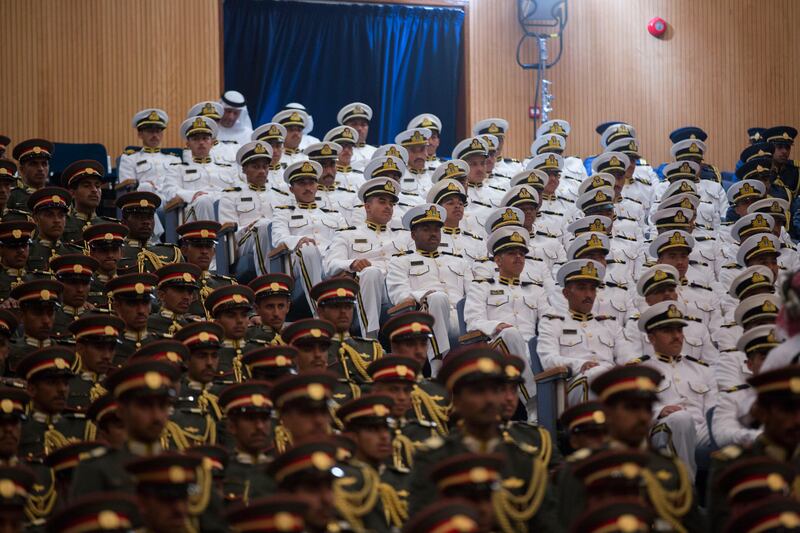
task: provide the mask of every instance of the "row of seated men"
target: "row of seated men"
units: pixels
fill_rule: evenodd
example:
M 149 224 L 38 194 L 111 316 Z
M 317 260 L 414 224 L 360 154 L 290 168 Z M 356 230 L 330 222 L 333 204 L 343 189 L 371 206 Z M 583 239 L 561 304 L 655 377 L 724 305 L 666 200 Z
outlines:
M 673 453 L 653 447 L 653 433 L 671 399 L 659 368 L 645 364 L 618 365 L 599 375 L 590 385 L 596 400 L 577 404 L 562 414 L 563 442 L 559 443 L 544 428 L 515 419 L 526 361 L 479 343 L 460 347 L 449 353 L 435 382 L 423 377 L 424 346 L 431 334 L 429 315 L 408 312 L 390 322 L 392 350 L 399 352 L 423 345 L 422 355 L 383 355 L 366 366 L 369 379 L 354 398 L 337 400 L 343 385 L 336 357 L 326 366 L 313 364 L 316 351 L 326 351 L 335 327 L 329 322 L 310 318 L 289 326 L 282 335 L 293 344 L 275 344 L 249 353 L 244 359 L 245 375 L 240 383 L 223 384 L 215 370 L 222 357 L 222 327 L 208 320 L 184 327 L 193 333 L 149 343 L 102 379 L 86 412 L 64 411 L 74 385 L 83 380 L 95 353 L 109 348 L 117 322 L 106 315 L 87 317 L 75 331 L 76 348 L 48 347 L 29 353 L 16 368 L 25 381 L 0 388 L 0 519 L 6 531 L 100 532 L 105 531 L 350 531 L 465 532 L 564 531 L 584 532 L 677 531 L 774 532 L 798 529 L 800 505 L 796 498 L 800 366 L 766 358 L 773 366 L 747 380 L 755 395 L 752 417 L 763 429 L 750 446 L 728 446 L 714 454 L 704 494 L 700 494 L 687 465 Z M 652 331 L 671 329 L 679 319 L 667 311 L 651 318 Z M 446 404 L 436 423 L 428 419 L 429 402 Z M 32 431 L 40 434 L 37 443 L 25 439 Z M 331 305 L 341 305 L 343 297 L 331 296 Z

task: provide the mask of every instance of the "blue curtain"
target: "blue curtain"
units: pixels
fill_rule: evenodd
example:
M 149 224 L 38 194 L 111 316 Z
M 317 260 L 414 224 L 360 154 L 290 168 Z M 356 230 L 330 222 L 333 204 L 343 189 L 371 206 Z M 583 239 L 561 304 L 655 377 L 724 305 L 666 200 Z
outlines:
M 254 126 L 265 123 L 288 102 L 302 102 L 314 119 L 314 135 L 320 138 L 336 124 L 336 114 L 343 105 L 355 101 L 367 103 L 374 111 L 367 142 L 376 145 L 393 142 L 394 135 L 405 129 L 408 121 L 419 113 L 432 112 L 443 121 L 441 155 L 449 154 L 456 141 L 455 136 L 464 15 L 461 9 L 394 5 L 317 3 L 274 0 L 224 0 L 224 65 L 226 90 L 237 90 L 245 94 Z

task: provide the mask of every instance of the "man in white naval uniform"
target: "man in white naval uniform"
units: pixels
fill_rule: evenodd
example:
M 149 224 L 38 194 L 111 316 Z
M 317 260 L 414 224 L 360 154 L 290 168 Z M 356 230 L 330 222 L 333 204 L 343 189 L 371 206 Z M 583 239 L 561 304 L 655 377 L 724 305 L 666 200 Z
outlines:
M 181 132 L 186 141 L 192 156 L 192 161 L 171 165 L 170 173 L 164 181 L 162 190 L 158 192 L 164 203 L 178 198 L 187 203 L 184 222 L 192 220 L 215 220 L 214 203 L 221 198 L 223 190 L 239 186 L 242 182 L 235 167 L 213 161 L 209 154 L 214 139 L 217 133 L 217 125 L 212 119 L 205 117 L 194 117 L 182 122 Z
M 653 409 L 657 413 L 655 424 L 651 430 L 651 443 L 657 448 L 668 450 L 682 459 L 687 466 L 693 483 L 696 472 L 695 449 L 707 445 L 710 439 L 705 413 L 717 403 L 717 388 L 712 369 L 706 362 L 683 354 L 684 340 L 683 330 L 686 326 L 682 304 L 672 301 L 663 301 L 645 310 L 639 320 L 639 328 L 648 338 L 654 349 L 655 357 L 645 356 L 628 364 L 646 365 L 660 372 L 663 377 L 658 389 L 658 399 Z
M 361 293 L 359 305 L 367 323 L 362 325 L 363 336 L 377 338 L 382 303 L 389 301 L 386 292 L 386 278 L 388 266 L 394 255 L 405 251 L 412 244 L 406 232 L 390 226 L 395 205 L 398 199 L 399 184 L 393 179 L 385 177 L 377 177 L 369 180 L 362 185 L 358 192 L 358 197 L 362 203 L 366 216 L 365 221 L 357 226 L 351 226 L 337 231 L 323 258 L 323 265 L 326 278 L 348 272 L 358 278 Z
M 373 113 L 371 107 L 366 104 L 359 102 L 353 102 L 342 107 L 337 114 L 337 122 L 341 125 L 349 126 L 356 130 L 358 134 L 358 138 L 354 148 L 351 164 L 355 169 L 363 169 L 368 161 L 372 158 L 376 148 L 367 143 L 370 123 Z
M 575 156 L 564 156 L 567 147 L 567 143 L 571 127 L 567 121 L 559 119 L 554 119 L 543 123 L 537 130 L 536 135 L 537 141 L 541 138 L 550 135 L 556 135 L 562 138 L 564 141 L 560 143 L 560 151 L 555 149 L 550 150 L 562 156 L 564 160 L 563 175 L 564 181 L 559 184 L 559 189 L 556 194 L 575 200 L 577 197 L 574 193 L 575 188 L 587 177 L 587 172 L 583 161 L 579 158 Z M 534 156 L 544 152 L 541 150 L 534 150 L 532 145 L 531 150 L 531 155 Z
M 322 253 L 332 241 L 337 230 L 346 227 L 345 221 L 339 214 L 320 207 L 315 200 L 318 180 L 321 173 L 321 165 L 312 161 L 304 161 L 290 164 L 284 173 L 284 177 L 294 198 L 293 205 L 275 206 L 272 230 L 273 246 L 285 245 L 291 253 L 293 276 L 302 282 L 296 284 L 295 289 L 304 291 L 310 307 L 314 311 L 316 303 L 310 296 L 311 288 L 322 280 Z
M 279 162 L 288 166 L 294 163 L 307 160 L 307 157 L 299 146 L 303 136 L 303 131 L 308 121 L 308 114 L 301 110 L 286 109 L 277 113 L 272 118 L 272 122 L 279 124 L 285 128 L 285 135 L 283 145 L 283 151 Z
M 519 227 L 506 227 L 498 230 L 490 235 L 486 245 L 487 253 L 498 267 L 497 275 L 482 279 L 476 279 L 468 286 L 464 311 L 464 318 L 468 330 L 478 330 L 491 339 L 491 344 L 509 354 L 520 356 L 526 362 L 522 376 L 525 385 L 520 388 L 520 398 L 527 410 L 529 420 L 534 421 L 538 419 L 536 409 L 536 387 L 530 364 L 528 342 L 536 333 L 540 305 L 546 300 L 542 285 L 520 279 L 526 264 L 526 255 L 528 251 L 528 238 L 526 230 Z
M 422 204 L 409 210 L 403 217 L 404 228 L 408 229 L 415 244 L 415 248 L 393 258 L 389 263 L 386 282 L 391 303 L 396 306 L 402 302 L 415 303 L 435 317 L 433 342 L 428 354 L 432 375 L 436 375 L 441 367 L 442 360 L 450 348 L 449 336 L 457 337 L 459 333 L 456 305 L 465 295 L 467 285 L 471 282 L 472 276 L 467 264 L 462 257 L 437 250 L 441 240 L 441 231 L 446 215 L 445 209 L 435 204 Z
M 606 152 L 618 152 L 624 154 L 628 159 L 628 164 L 623 175 L 624 179 L 624 185 L 622 191 L 623 197 L 638 201 L 643 207 L 645 213 L 649 213 L 652 208 L 654 189 L 649 173 L 655 174 L 649 166 L 643 166 L 638 163 L 641 161 L 639 150 L 639 143 L 633 138 L 623 138 L 610 143 L 606 148 Z M 644 168 L 650 171 L 643 176 Z
M 399 181 L 404 194 L 412 193 L 424 199 L 432 184 L 430 174 L 427 168 L 426 160 L 427 156 L 427 144 L 431 136 L 431 130 L 424 128 L 417 128 L 403 131 L 395 136 L 395 142 L 407 150 L 408 155 L 407 174 Z
M 488 156 L 488 146 L 485 140 L 477 136 L 460 141 L 453 150 L 451 158 L 465 161 L 469 167 L 469 172 L 467 176 L 466 189 L 468 200 L 466 211 L 468 218 L 474 219 L 475 223 L 482 227 L 485 223 L 486 217 L 491 210 L 499 205 L 499 201 L 502 194 L 487 187 L 486 160 Z
M 358 134 L 355 129 L 348 126 L 337 126 L 326 133 L 323 140 L 327 142 L 337 143 L 341 147 L 336 164 L 336 180 L 348 187 L 354 190 L 358 190 L 365 181 L 363 170 L 352 168 L 352 158 Z
M 234 141 L 230 140 L 222 141 L 216 136 L 209 155 L 215 163 L 231 165 L 235 165 L 235 156 L 238 149 L 238 144 Z M 191 107 L 187 114 L 186 118 L 205 117 L 213 120 L 218 127 L 221 119 L 224 113 L 224 108 L 221 103 L 210 101 L 206 101 L 198 103 Z M 183 161 L 189 161 L 192 156 L 189 150 L 184 150 L 183 155 Z
M 319 163 L 322 169 L 317 189 L 316 199 L 322 208 L 338 212 L 349 225 L 353 225 L 353 210 L 358 202 L 357 193 L 358 189 L 347 184 L 341 183 L 337 180 L 336 164 L 341 148 L 339 144 L 329 141 L 310 144 L 305 148 L 304 153 L 310 160 Z
M 559 187 L 564 161 L 560 155 L 553 153 L 544 153 L 534 157 L 528 162 L 526 170 L 539 170 L 545 172 L 549 178 L 540 194 L 540 200 L 539 215 L 536 224 L 537 230 L 561 240 L 563 245 L 566 239 L 566 226 L 579 217 L 574 202 L 565 197 L 559 196 L 556 192 Z
M 254 255 L 257 273 L 268 273 L 267 245 L 267 228 L 273 217 L 273 200 L 275 196 L 267 187 L 268 170 L 272 160 L 272 148 L 264 141 L 252 141 L 242 145 L 237 154 L 237 161 L 245 175 L 246 183 L 241 186 L 225 190 L 220 200 L 218 210 L 218 221 L 223 224 L 234 223 L 237 227 L 235 234 L 236 252 L 237 257 Z
M 267 181 L 266 185 L 271 191 L 275 197 L 281 199 L 276 201 L 287 202 L 290 196 L 288 188 L 283 178 L 283 173 L 287 165 L 281 162 L 286 134 L 286 129 L 281 125 L 277 123 L 271 122 L 258 127 L 253 133 L 252 140 L 257 141 L 262 141 L 270 145 L 272 152 L 272 161 L 269 167 Z
M 169 171 L 171 164 L 180 163 L 180 158 L 170 154 L 162 153 L 161 148 L 164 133 L 169 121 L 167 113 L 159 109 L 149 108 L 137 112 L 132 119 L 132 124 L 143 144 L 142 148 L 129 154 L 125 153 L 120 158 L 118 170 L 119 184 L 123 184 L 129 180 L 135 181 L 134 189 L 142 191 L 155 192 L 162 188 L 162 183 Z
M 510 158 L 504 158 L 503 156 L 505 141 L 509 126 L 508 122 L 501 118 L 488 118 L 480 121 L 473 126 L 472 132 L 473 136 L 492 135 L 497 138 L 494 157 L 495 157 L 494 173 L 509 178 L 522 170 L 522 166 L 518 160 Z
M 586 170 L 581 162 L 579 170 L 574 164 L 571 170 L 566 169 L 566 160 L 564 161 L 565 166 L 562 170 L 561 178 L 558 187 L 555 192 L 559 196 L 574 201 L 578 195 L 577 190 L 579 186 L 586 178 Z M 566 141 L 562 136 L 554 134 L 545 134 L 537 138 L 532 144 L 530 148 L 533 157 L 547 153 L 554 153 L 561 156 L 566 147 Z M 526 159 L 526 165 L 531 159 Z
M 544 370 L 559 367 L 569 368 L 571 376 L 568 386 L 568 404 L 574 405 L 588 400 L 589 385 L 594 378 L 616 365 L 617 355 L 616 339 L 621 338 L 621 331 L 614 317 L 592 314 L 597 290 L 605 275 L 605 268 L 600 264 L 586 258 L 566 262 L 558 271 L 557 281 L 567 302 L 567 313 L 547 312 L 540 315 L 538 345 L 537 350 Z
M 466 261 L 472 262 L 485 257 L 485 244 L 482 238 L 471 232 L 462 229 L 461 225 L 464 215 L 465 206 L 467 199 L 463 186 L 457 181 L 452 179 L 444 179 L 435 183 L 428 193 L 426 200 L 430 203 L 439 205 L 445 208 L 447 214 L 442 231 L 442 239 L 439 247 L 441 251 L 446 251 L 463 256 Z
M 711 433 L 718 446 L 723 447 L 733 444 L 741 446 L 749 446 L 761 432 L 758 422 L 751 414 L 751 410 L 756 399 L 756 393 L 744 379 L 741 383 L 720 389 L 718 400 L 712 421 Z M 747 378 L 758 374 L 770 350 L 780 345 L 773 325 L 761 325 L 753 328 L 740 337 L 737 348 L 746 358 L 746 365 L 750 372 Z
M 631 359 L 638 358 L 643 355 L 654 356 L 653 346 L 649 343 L 647 336 L 642 333 L 638 326 L 638 321 L 643 310 L 664 301 L 677 301 L 678 295 L 679 275 L 677 269 L 669 265 L 663 264 L 649 268 L 643 272 L 636 285 L 638 297 L 635 301 L 635 305 L 625 318 L 623 329 L 626 359 L 619 363 L 624 363 Z M 687 323 L 684 333 L 685 342 L 684 346 L 685 354 L 689 355 L 713 365 L 719 361 L 719 353 L 712 341 L 707 325 L 695 317 L 685 314 L 684 318 Z
M 701 195 L 701 199 L 711 201 L 716 212 L 723 216 L 728 211 L 728 203 L 724 188 L 723 188 L 718 175 L 713 179 L 704 179 L 705 169 L 712 169 L 714 174 L 719 174 L 713 166 L 707 165 L 704 161 L 704 154 L 706 150 L 706 144 L 698 138 L 687 138 L 674 142 L 669 151 L 674 161 L 679 162 L 688 161 L 696 163 L 698 167 L 697 179 L 698 189 Z M 671 138 L 677 138 L 672 135 Z
M 423 128 L 428 128 L 431 132 L 431 136 L 428 140 L 426 162 L 426 166 L 427 170 L 432 171 L 436 169 L 443 161 L 437 156 L 437 150 L 440 144 L 440 139 L 442 128 L 442 122 L 437 116 L 430 113 L 423 113 L 410 120 L 406 129 Z
M 308 110 L 303 104 L 295 102 L 285 104 L 284 109 L 300 110 L 306 113 L 307 117 L 302 133 L 302 137 L 299 145 L 299 149 L 302 150 L 309 145 L 320 141 L 320 139 L 311 134 L 314 129 L 314 122 L 313 117 Z

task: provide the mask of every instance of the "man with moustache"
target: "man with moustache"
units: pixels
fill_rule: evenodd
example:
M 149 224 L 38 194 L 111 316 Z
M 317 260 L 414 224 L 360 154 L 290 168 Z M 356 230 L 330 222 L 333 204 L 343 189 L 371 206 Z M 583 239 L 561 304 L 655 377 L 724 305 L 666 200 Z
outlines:
M 232 223 L 236 225 L 235 237 L 237 258 L 253 256 L 257 259 L 259 272 L 268 272 L 268 267 L 266 255 L 267 251 L 265 244 L 267 228 L 272 219 L 274 191 L 268 190 L 267 179 L 273 153 L 272 147 L 265 141 L 253 141 L 243 145 L 237 152 L 237 163 L 241 166 L 246 182 L 246 186 L 238 186 L 224 190 L 218 206 L 219 221 L 222 225 Z
M 46 185 L 49 175 L 49 163 L 53 153 L 53 143 L 43 139 L 28 139 L 17 144 L 12 152 L 14 159 L 18 161 L 19 166 L 18 170 L 20 180 L 18 186 L 12 189 L 6 208 L 26 211 L 29 196 Z
M 361 292 L 360 310 L 366 320 L 361 326 L 362 334 L 368 337 L 375 336 L 379 328 L 380 310 L 383 302 L 388 302 L 385 282 L 388 265 L 392 256 L 405 250 L 407 236 L 390 226 L 398 196 L 399 184 L 391 178 L 373 178 L 364 183 L 358 190 L 358 198 L 363 202 L 366 215 L 365 223 L 356 227 L 348 227 L 337 232 L 330 245 L 323 259 L 323 267 L 328 276 L 334 276 L 345 272 L 356 275 Z
M 8 299 L 12 290 L 17 286 L 27 280 L 29 276 L 26 266 L 29 255 L 31 237 L 36 227 L 34 223 L 23 220 L 18 221 L 0 222 L 0 270 L 0 302 Z M 11 305 L 7 302 L 5 306 Z
M 122 248 L 122 259 L 119 264 L 120 273 L 141 272 L 153 273 L 164 265 L 170 263 L 180 262 L 182 258 L 180 251 L 177 247 L 171 244 L 151 244 L 155 223 L 155 212 L 161 204 L 161 199 L 154 193 L 143 191 L 137 191 L 121 195 L 115 204 L 122 214 L 122 223 L 127 226 L 129 233 Z
M 618 366 L 598 376 L 592 383 L 592 390 L 603 404 L 610 440 L 608 444 L 596 450 L 584 448 L 567 457 L 567 461 L 559 475 L 557 501 L 561 521 L 564 527 L 569 527 L 575 520 L 576 516 L 586 508 L 587 497 L 583 483 L 574 474 L 575 465 L 593 454 L 610 448 L 614 449 L 643 451 L 647 456 L 646 471 L 653 482 L 647 482 L 644 494 L 650 507 L 658 501 L 656 524 L 663 530 L 681 529 L 693 532 L 705 531 L 705 519 L 699 510 L 686 467 L 679 458 L 670 456 L 650 448 L 648 440 L 653 418 L 653 407 L 658 398 L 657 391 L 662 378 L 658 370 L 642 365 Z
M 311 371 L 322 371 L 327 370 L 329 357 L 328 353 L 332 342 L 332 338 L 336 331 L 335 326 L 329 321 L 311 318 L 299 320 L 285 327 L 280 336 L 284 341 L 298 350 L 296 362 L 299 375 Z
M 284 327 L 286 317 L 290 309 L 292 292 L 294 287 L 294 281 L 291 276 L 281 273 L 271 273 L 258 277 L 250 282 L 249 286 L 255 294 L 255 303 L 254 308 L 257 316 L 251 319 L 252 325 L 248 327 L 246 334 L 246 340 L 267 344 L 285 344 L 280 334 Z
M 17 165 L 12 161 L 0 158 L 0 218 L 4 217 L 13 212 L 14 211 L 9 211 L 8 204 L 12 188 L 16 185 L 17 181 L 16 172 L 17 174 Z
M 466 285 L 471 281 L 471 272 L 462 257 L 448 252 L 440 252 L 438 248 L 441 241 L 441 229 L 446 218 L 446 210 L 440 206 L 432 204 L 422 204 L 409 210 L 403 217 L 403 224 L 410 232 L 416 247 L 396 257 L 389 264 L 386 281 L 389 298 L 394 305 L 409 304 L 420 306 L 434 317 L 434 337 L 428 356 L 432 375 L 437 375 L 442 360 L 450 348 L 450 335 L 458 337 L 455 308 L 459 300 L 465 296 Z
M 76 354 L 66 348 L 50 347 L 35 351 L 21 360 L 17 368 L 18 375 L 27 381 L 27 389 L 31 399 L 31 408 L 29 416 L 23 424 L 19 450 L 20 455 L 28 457 L 41 457 L 74 441 L 85 440 L 85 416 L 67 411 L 70 380 L 74 377 L 73 367 L 76 362 Z
M 336 180 L 353 190 L 357 190 L 364 182 L 364 175 L 362 169 L 354 169 L 351 165 L 356 141 L 358 137 L 356 130 L 348 126 L 339 126 L 328 131 L 324 137 L 324 141 L 338 144 L 341 148 L 336 163 Z
M 426 167 L 428 171 L 433 171 L 440 165 L 442 161 L 437 155 L 437 150 L 440 145 L 440 137 L 442 129 L 442 122 L 437 116 L 430 113 L 423 113 L 410 120 L 407 126 L 408 129 L 423 128 L 429 129 L 431 133 L 426 148 Z
M 423 427 L 434 430 L 441 436 L 447 435 L 450 404 L 450 395 L 448 390 L 436 381 L 429 379 L 428 352 L 433 334 L 434 319 L 429 313 L 413 311 L 395 315 L 386 322 L 381 330 L 381 337 L 389 340 L 392 354 L 413 359 L 419 370 L 415 372 L 414 383 L 411 393 L 412 409 L 405 415 L 415 420 Z
M 415 128 L 401 132 L 395 136 L 395 143 L 405 148 L 408 153 L 408 175 L 404 176 L 400 182 L 402 192 L 406 194 L 413 194 L 424 198 L 432 185 L 430 173 L 427 169 L 427 147 L 428 141 L 431 136 L 431 131 L 426 128 Z
M 220 393 L 219 404 L 227 421 L 227 434 L 231 436 L 233 447 L 225 472 L 224 493 L 227 503 L 240 502 L 245 503 L 274 492 L 274 484 L 263 467 L 269 463 L 272 444 L 270 440 L 272 417 L 272 403 L 269 397 L 269 384 L 254 380 L 244 383 L 231 385 Z
M 214 259 L 217 236 L 221 229 L 221 224 L 211 220 L 199 220 L 181 225 L 176 230 L 178 237 L 178 244 L 185 262 L 196 266 L 202 271 L 198 279 L 199 285 L 198 297 L 191 303 L 189 311 L 192 315 L 210 318 L 210 311 L 206 306 L 206 300 L 214 289 L 235 284 L 235 279 L 217 274 L 209 270 Z
M 88 301 L 96 307 L 108 308 L 110 299 L 106 291 L 106 285 L 109 280 L 117 276 L 117 265 L 122 256 L 122 246 L 128 234 L 127 226 L 117 223 L 105 223 L 89 226 L 83 233 L 83 241 L 88 251 L 88 256 L 94 259 L 97 263 L 97 267 L 93 274 L 89 290 Z
M 170 165 L 180 162 L 179 158 L 171 154 L 167 154 L 161 151 L 161 146 L 165 130 L 169 121 L 167 113 L 161 109 L 147 108 L 136 113 L 132 120 L 132 126 L 137 129 L 137 134 L 143 145 L 141 149 L 132 151 L 121 155 L 117 171 L 120 185 L 132 179 L 136 184 L 136 189 L 142 191 L 157 192 L 163 186 L 162 182 L 169 170 Z
M 97 215 L 97 210 L 101 203 L 103 182 L 105 178 L 105 167 L 101 163 L 91 160 L 79 160 L 69 165 L 62 173 L 62 182 L 69 191 L 72 197 L 72 203 L 67 217 L 63 239 L 67 242 L 80 242 L 84 230 L 91 225 L 115 220 Z
M 127 440 L 121 449 L 111 449 L 104 455 L 81 462 L 76 469 L 70 491 L 72 498 L 79 495 L 116 490 L 133 493 L 134 481 L 123 466 L 133 458 L 159 455 L 162 451 L 160 439 L 168 420 L 171 405 L 176 394 L 175 387 L 180 376 L 180 369 L 175 364 L 163 361 L 144 360 L 129 363 L 106 379 L 105 386 L 118 402 L 117 412 L 127 432 Z
M 155 273 L 158 277 L 157 296 L 161 306 L 159 310 L 151 314 L 147 323 L 147 329 L 152 334 L 161 336 L 172 335 L 182 327 L 194 319 L 188 314 L 196 291 L 199 287 L 198 280 L 201 274 L 200 267 L 187 263 L 174 263 L 161 268 Z
M 60 282 L 49 279 L 40 279 L 26 282 L 15 287 L 11 294 L 11 298 L 16 301 L 19 308 L 19 316 L 22 327 L 21 335 L 17 336 L 12 343 L 6 363 L 5 376 L 16 376 L 16 365 L 33 350 L 53 346 L 58 339 L 57 336 L 63 333 L 54 330 L 55 312 L 58 306 L 63 286 Z
M 337 180 L 336 162 L 342 147 L 335 142 L 320 142 L 308 145 L 303 151 L 310 161 L 319 163 L 321 170 L 317 190 L 317 199 L 321 206 L 327 209 L 338 212 L 349 224 L 353 219 L 353 209 L 356 202 L 356 188 L 346 183 L 342 183 Z
M 335 374 L 325 371 L 312 370 L 296 375 L 289 375 L 274 382 L 269 394 L 272 404 L 278 411 L 279 425 L 274 429 L 275 447 L 277 454 L 283 453 L 289 446 L 323 440 L 332 432 L 332 418 L 329 406 L 334 388 L 337 382 Z
M 56 309 L 54 331 L 61 332 L 66 331 L 74 321 L 94 309 L 94 305 L 88 301 L 93 275 L 98 266 L 97 260 L 83 254 L 68 254 L 52 258 L 50 262 L 50 271 L 54 273 L 56 278 L 62 285 L 61 306 Z
M 369 383 L 369 376 L 366 369 L 369 364 L 383 356 L 383 349 L 377 340 L 351 336 L 350 332 L 356 303 L 359 297 L 359 283 L 349 277 L 334 277 L 312 287 L 312 296 L 316 301 L 319 318 L 334 324 L 335 332 L 328 353 L 328 368 L 357 388 Z
M 337 121 L 340 125 L 352 127 L 358 133 L 358 138 L 354 149 L 351 163 L 354 168 L 359 169 L 363 169 L 368 161 L 371 159 L 376 149 L 375 147 L 367 143 L 370 124 L 373 114 L 371 107 L 361 102 L 353 102 L 342 107 L 337 114 Z
M 439 245 L 442 250 L 461 255 L 471 261 L 485 258 L 485 246 L 481 237 L 464 229 L 468 224 L 464 222 L 465 207 L 467 203 L 467 197 L 463 185 L 455 179 L 442 178 L 435 182 L 428 192 L 426 198 L 428 202 L 442 206 L 447 213 L 442 230 L 442 240 Z M 444 171 L 442 175 L 448 173 Z
M 307 161 L 307 157 L 301 150 L 300 145 L 303 135 L 303 131 L 310 119 L 309 115 L 303 110 L 295 109 L 285 109 L 272 116 L 272 122 L 277 124 L 284 128 L 284 132 L 283 149 L 279 161 L 285 168 L 299 162 Z
M 431 469 L 443 459 L 461 453 L 497 453 L 505 459 L 505 465 L 500 474 L 503 490 L 498 496 L 505 519 L 519 527 L 539 528 L 550 531 L 556 527 L 553 504 L 547 484 L 547 463 L 549 459 L 545 450 L 541 450 L 542 455 L 537 455 L 503 439 L 498 420 L 501 413 L 502 385 L 504 378 L 504 356 L 486 346 L 479 346 L 466 347 L 450 353 L 446 359 L 439 377 L 452 393 L 453 406 L 460 419 L 458 429 L 443 439 L 435 439 L 426 444 L 416 455 L 410 486 L 409 516 L 415 514 L 434 498 L 436 488 L 429 480 Z
M 152 304 L 155 294 L 155 286 L 158 281 L 157 277 L 151 274 L 132 273 L 116 277 L 108 281 L 106 287 L 107 295 L 109 299 L 111 312 L 120 318 L 124 323 L 124 330 L 120 335 L 113 361 L 113 365 L 118 367 L 123 365 L 131 355 L 149 341 L 154 340 L 147 327 Z
M 412 357 L 397 355 L 387 355 L 369 364 L 367 371 L 372 381 L 371 392 L 377 395 L 389 397 L 392 401 L 389 414 L 392 420 L 390 425 L 392 445 L 391 464 L 398 469 L 410 469 L 413 465 L 413 456 L 416 450 L 422 443 L 438 434 L 435 425 L 423 420 L 416 419 L 414 411 L 415 402 L 412 398 L 420 368 L 420 362 Z
M 124 322 L 115 316 L 107 315 L 90 315 L 76 320 L 70 324 L 69 329 L 75 340 L 75 352 L 80 364 L 76 377 L 69 384 L 68 406 L 79 411 L 86 411 L 92 401 L 106 392 L 101 383 L 112 367 L 112 362 L 119 337 L 124 329 Z
M 712 370 L 706 362 L 683 354 L 684 344 L 683 328 L 688 324 L 684 318 L 683 306 L 679 302 L 666 300 L 654 305 L 643 312 L 639 320 L 639 328 L 647 337 L 653 347 L 654 355 L 642 357 L 629 363 L 649 366 L 659 371 L 667 387 L 663 387 L 658 400 L 654 406 L 658 419 L 651 432 L 651 441 L 658 448 L 672 450 L 688 467 L 692 480 L 696 472 L 695 449 L 708 444 L 710 437 L 705 415 L 709 409 L 716 405 L 717 395 L 717 384 Z
M 58 187 L 44 187 L 31 194 L 28 200 L 28 207 L 33 216 L 33 220 L 36 224 L 36 236 L 31 245 L 27 265 L 28 271 L 44 271 L 49 269 L 48 261 L 55 256 L 78 253 L 83 251 L 81 246 L 64 242 L 65 223 L 71 196 L 66 190 Z

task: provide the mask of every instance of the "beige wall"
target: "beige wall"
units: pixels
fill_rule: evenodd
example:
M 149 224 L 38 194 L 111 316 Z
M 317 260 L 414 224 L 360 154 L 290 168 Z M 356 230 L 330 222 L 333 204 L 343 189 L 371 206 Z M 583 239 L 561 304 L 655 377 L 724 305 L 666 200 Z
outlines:
M 552 118 L 564 118 L 573 125 L 568 152 L 581 155 L 595 154 L 600 145 L 593 127 L 606 119 L 630 121 L 637 129 L 646 159 L 659 163 L 669 158 L 668 132 L 682 125 L 693 124 L 703 127 L 710 134 L 708 160 L 730 170 L 746 142 L 746 128 L 753 126 L 767 126 L 787 123 L 800 128 L 800 31 L 800 1 L 780 0 L 569 0 L 569 20 L 566 28 L 564 52 L 560 62 L 547 73 L 556 96 Z M 515 61 L 515 49 L 521 33 L 516 20 L 516 0 L 471 0 L 469 18 L 470 94 L 470 122 L 491 115 L 506 117 L 511 121 L 509 152 L 519 157 L 527 153 L 533 131 L 532 120 L 527 118 L 527 109 L 533 99 L 533 73 L 520 70 Z M 654 16 L 662 16 L 670 25 L 666 38 L 659 40 L 646 33 L 647 22 Z
M 64 142 L 103 142 L 113 156 L 128 144 L 137 144 L 136 132 L 130 126 L 132 115 L 142 107 L 162 107 L 171 117 L 171 126 L 166 133 L 166 145 L 175 146 L 179 144 L 178 125 L 192 104 L 204 99 L 217 99 L 220 93 L 220 29 L 218 0 L 3 0 L 0 4 L 0 34 L 4 35 L 3 96 L 0 100 L 0 132 L 12 136 L 12 143 L 36 136 Z

